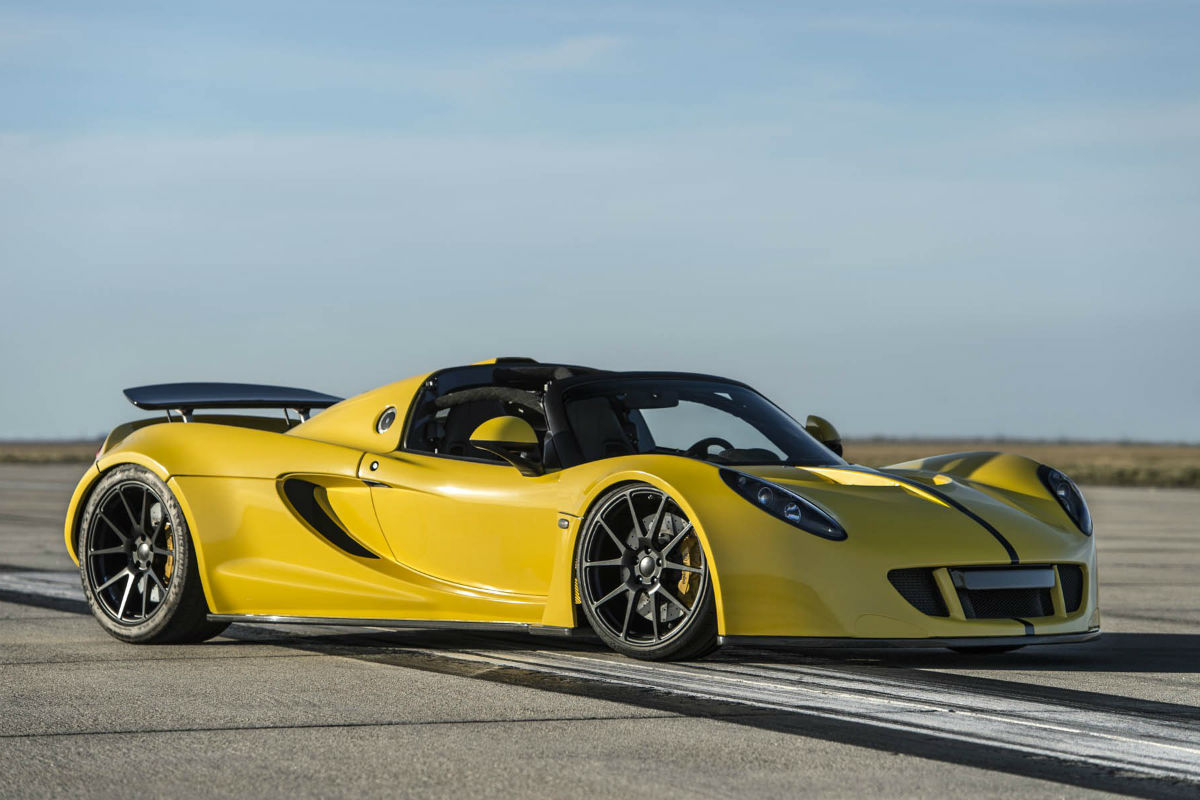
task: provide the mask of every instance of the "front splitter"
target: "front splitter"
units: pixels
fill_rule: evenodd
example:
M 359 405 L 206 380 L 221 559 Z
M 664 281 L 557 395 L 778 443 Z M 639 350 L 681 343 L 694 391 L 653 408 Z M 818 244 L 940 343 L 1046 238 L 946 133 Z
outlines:
M 1008 647 L 1078 643 L 1098 639 L 1101 635 L 1101 629 L 1097 628 L 1080 633 L 1009 636 L 977 636 L 971 637 L 886 639 L 761 636 L 718 636 L 718 642 L 723 646 L 730 646 L 775 649 L 820 649 L 831 648 L 854 649 L 897 648 L 960 648 L 983 647 Z

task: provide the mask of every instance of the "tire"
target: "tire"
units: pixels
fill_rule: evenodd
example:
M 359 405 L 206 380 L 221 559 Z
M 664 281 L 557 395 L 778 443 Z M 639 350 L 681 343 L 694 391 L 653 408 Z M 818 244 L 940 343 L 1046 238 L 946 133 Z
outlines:
M 950 649 L 957 653 L 965 655 L 996 655 L 1015 651 L 1021 649 L 1025 645 L 994 645 L 986 646 L 983 645 L 979 646 L 972 646 L 952 647 Z
M 219 634 L 228 624 L 207 621 L 209 611 L 202 588 L 189 529 L 176 498 L 166 484 L 149 470 L 131 464 L 112 469 L 99 480 L 86 503 L 77 531 L 81 581 L 90 608 L 103 629 L 116 638 L 129 643 L 178 643 L 203 641 Z
M 697 534 L 679 504 L 662 491 L 645 483 L 624 484 L 603 495 L 586 517 L 575 549 L 575 574 L 583 612 L 593 630 L 609 648 L 624 655 L 645 660 L 683 660 L 699 658 L 717 649 L 717 619 L 708 562 Z

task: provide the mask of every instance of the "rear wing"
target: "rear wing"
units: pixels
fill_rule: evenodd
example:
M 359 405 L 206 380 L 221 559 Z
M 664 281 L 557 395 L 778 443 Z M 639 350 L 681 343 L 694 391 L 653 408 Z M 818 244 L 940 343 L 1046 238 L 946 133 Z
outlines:
M 195 409 L 276 409 L 295 410 L 302 420 L 307 420 L 313 409 L 323 409 L 340 402 L 342 398 L 309 390 L 267 385 L 232 383 L 192 382 L 149 385 L 124 389 L 124 394 L 133 405 L 141 409 L 166 411 L 169 419 L 174 412 L 185 422 L 190 422 Z

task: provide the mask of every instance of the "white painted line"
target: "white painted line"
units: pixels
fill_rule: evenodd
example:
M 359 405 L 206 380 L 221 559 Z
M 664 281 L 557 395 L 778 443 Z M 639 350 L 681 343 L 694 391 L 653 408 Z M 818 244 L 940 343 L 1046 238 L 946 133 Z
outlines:
M 1200 723 L 1158 719 L 1148 714 L 1077 709 L 1060 704 L 921 685 L 918 672 L 908 672 L 899 680 L 822 667 L 768 663 L 715 661 L 690 664 L 652 664 L 603 653 L 584 653 L 531 647 L 524 651 L 412 649 L 450 659 L 526 670 L 600 682 L 646 688 L 685 696 L 740 703 L 753 707 L 797 712 L 822 718 L 867 725 L 902 733 L 928 735 L 951 742 L 966 742 L 1161 778 L 1200 782 Z M 71 600 L 83 600 L 77 573 L 0 572 L 0 590 Z M 275 631 L 290 629 L 285 626 L 253 624 L 244 626 Z M 326 630 L 343 632 L 348 629 L 322 626 Z
M 73 572 L 14 571 L 10 572 L 0 572 L 0 590 L 64 600 L 76 601 L 86 603 L 79 573 Z
M 926 689 L 832 669 L 779 667 L 723 662 L 688 664 L 653 664 L 571 653 L 539 650 L 516 653 L 483 651 L 442 653 L 448 657 L 468 658 L 487 663 L 659 690 L 678 694 L 744 703 L 756 707 L 795 711 L 826 718 L 980 744 L 1160 777 L 1200 781 L 1200 724 L 1160 721 L 1134 714 L 1080 710 L 1057 704 L 974 694 L 940 687 Z

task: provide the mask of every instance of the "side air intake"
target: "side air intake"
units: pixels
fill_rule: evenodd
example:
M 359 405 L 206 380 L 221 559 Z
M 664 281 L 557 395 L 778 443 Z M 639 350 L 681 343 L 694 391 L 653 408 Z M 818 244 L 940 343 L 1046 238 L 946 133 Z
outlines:
M 332 545 L 351 555 L 364 558 L 378 558 L 378 556 L 362 546 L 348 534 L 320 501 L 319 496 L 323 488 L 311 482 L 295 478 L 288 478 L 283 483 L 283 493 L 298 516 L 313 530 Z

